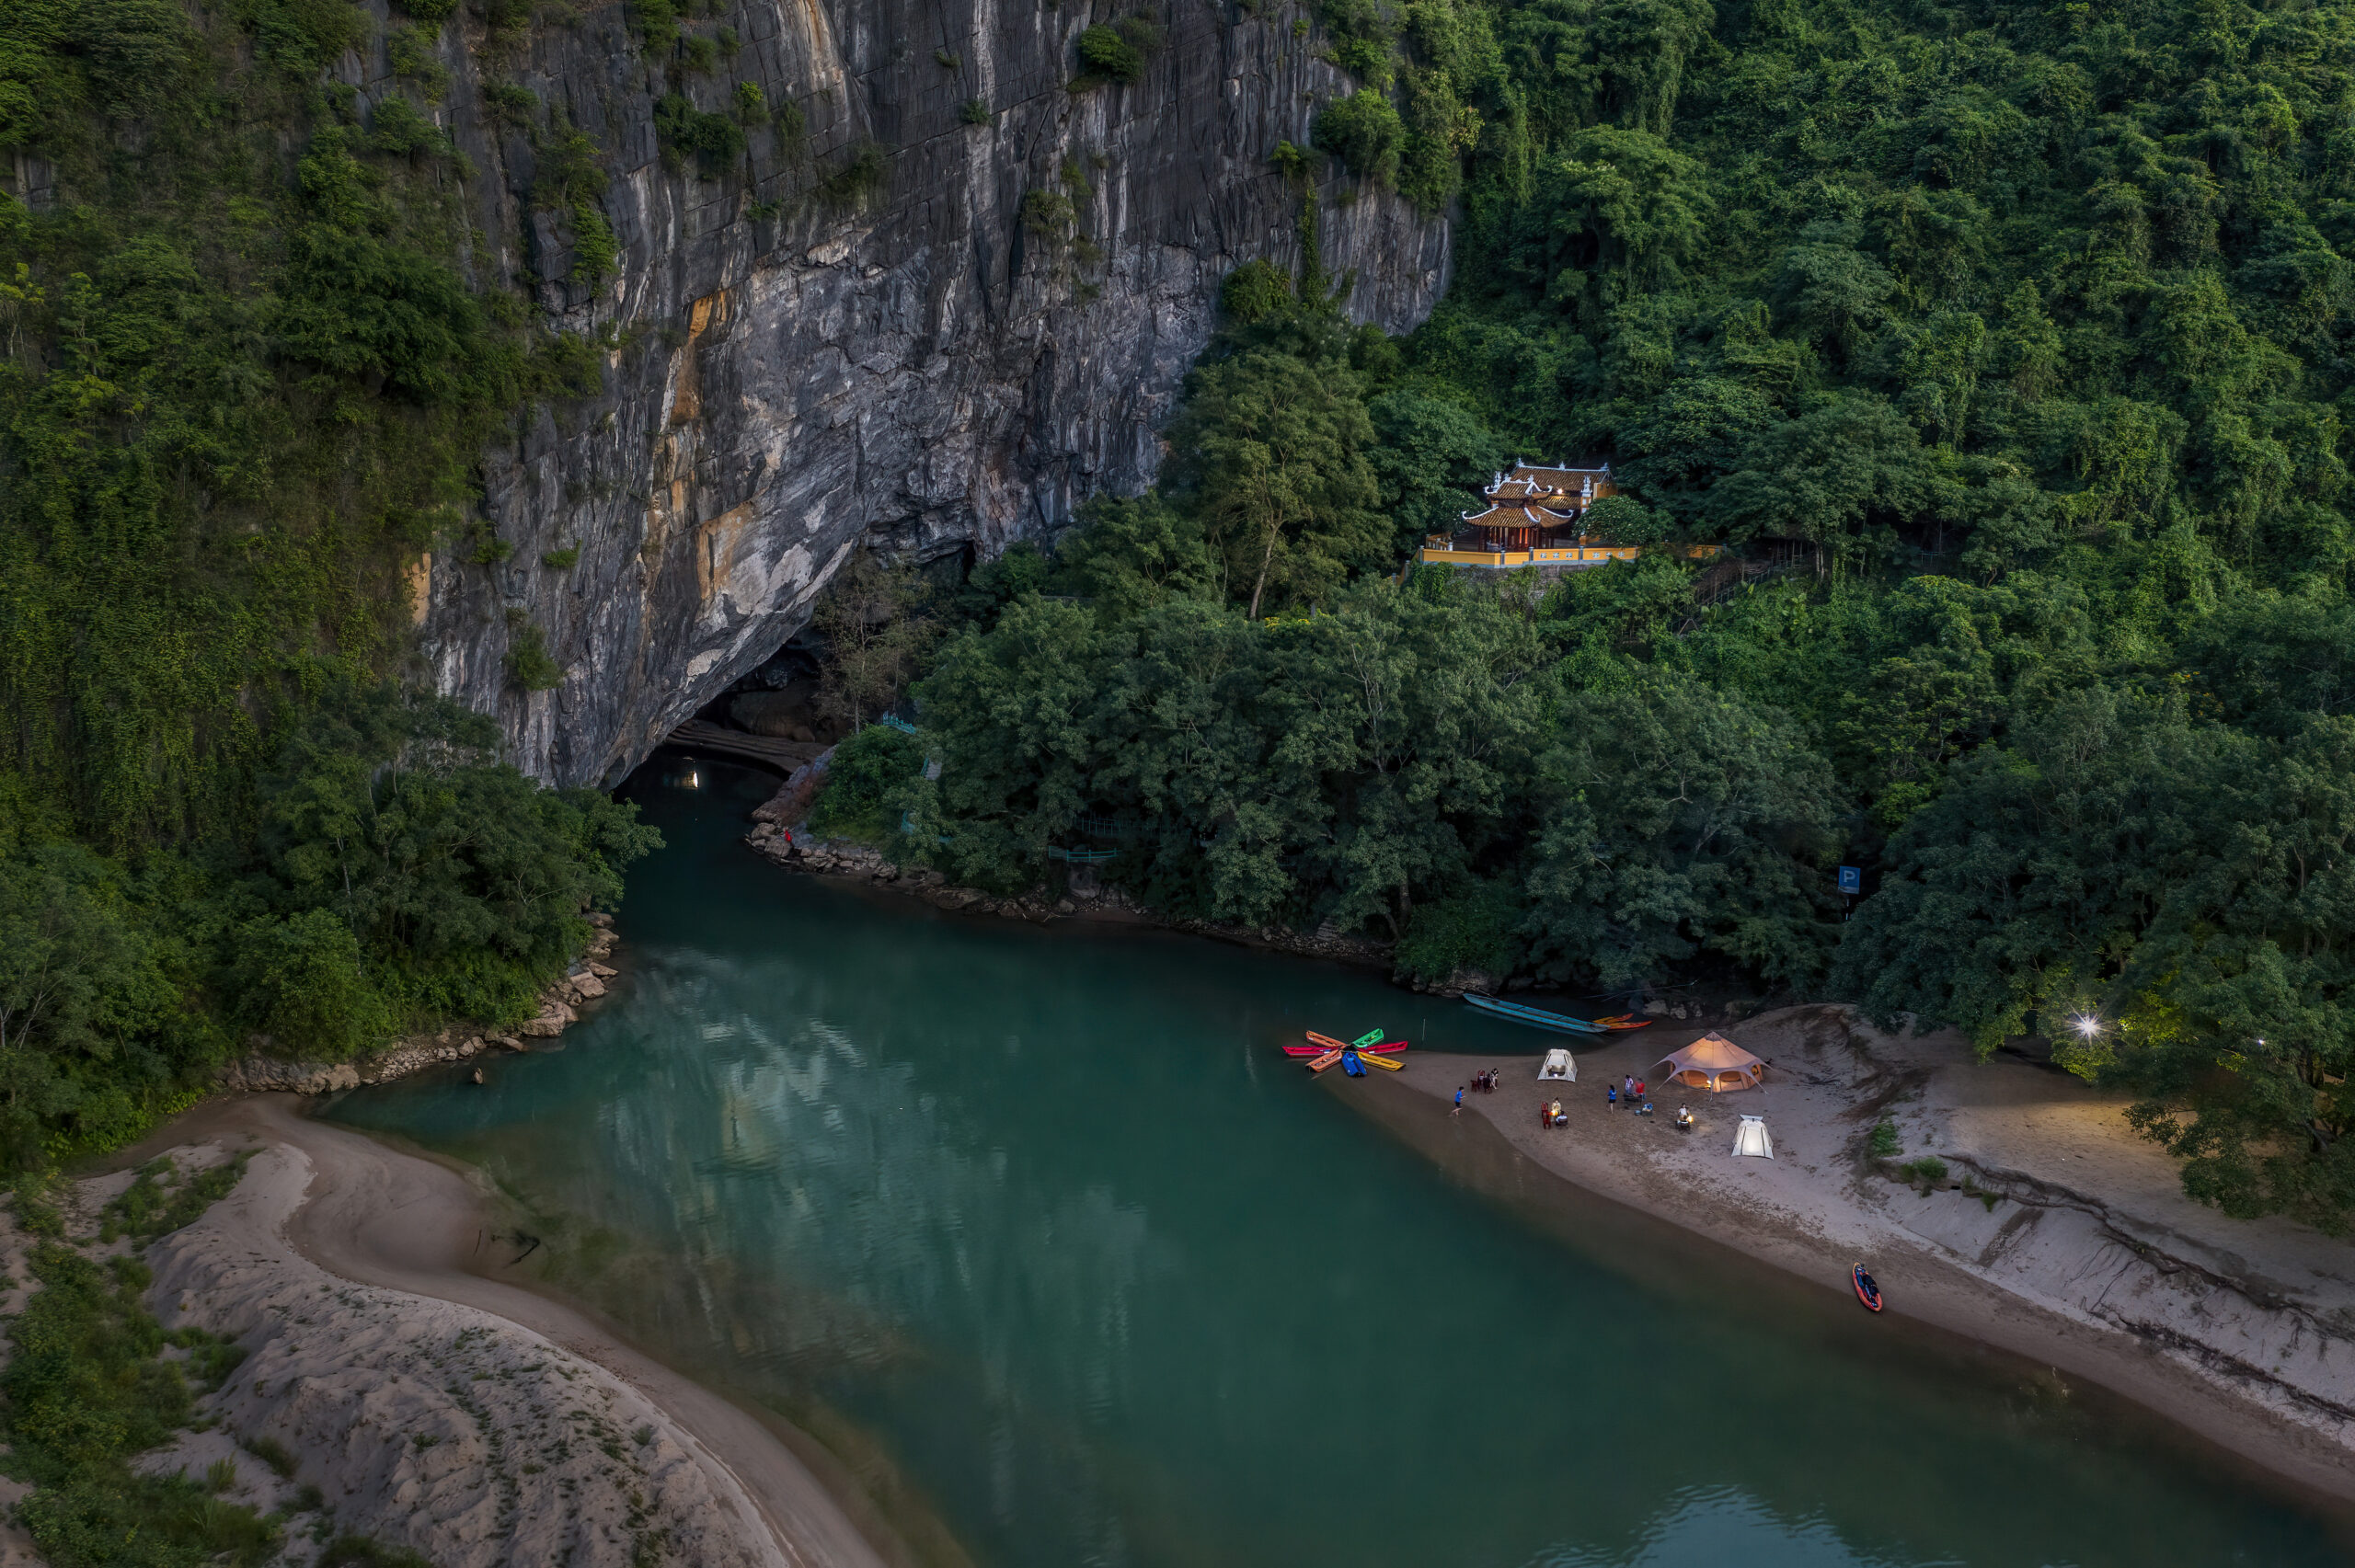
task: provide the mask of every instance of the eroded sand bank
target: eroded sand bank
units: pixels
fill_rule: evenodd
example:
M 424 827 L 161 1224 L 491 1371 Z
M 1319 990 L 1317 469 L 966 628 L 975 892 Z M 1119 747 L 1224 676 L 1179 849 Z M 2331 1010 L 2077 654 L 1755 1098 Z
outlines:
M 2235 1221 L 2183 1197 L 2173 1161 L 2125 1126 L 2120 1101 L 2049 1069 L 2010 1059 L 1978 1064 L 1959 1036 L 1886 1036 L 1837 1006 L 1805 1006 L 1717 1028 L 1774 1065 L 1761 1089 L 1719 1096 L 1653 1083 L 1651 1118 L 1608 1106 L 1604 1091 L 1708 1030 L 1685 1024 L 1591 1041 L 1532 1033 L 1526 1057 L 1414 1056 L 1409 1072 L 1337 1085 L 1370 1114 L 1473 1184 L 1542 1210 L 1573 1208 L 1599 1194 L 1844 1294 L 1850 1264 L 1865 1260 L 1887 1289 L 1889 1309 L 2111 1389 L 2292 1481 L 2342 1500 L 2355 1499 L 2355 1247 L 2286 1220 Z M 1935 1154 L 1948 1176 L 1932 1188 L 1901 1180 L 1865 1152 L 1871 1127 L 1885 1116 L 1898 1126 L 1906 1162 Z M 1775 1139 L 1775 1161 L 1730 1157 L 1740 1114 L 1763 1115 Z M 1540 1087 L 1535 1065 L 1548 1045 L 1567 1045 L 1578 1057 L 1579 1082 Z M 1447 1112 L 1456 1087 L 1486 1067 L 1500 1070 L 1499 1092 L 1467 1095 L 1461 1120 Z M 1570 1124 L 1541 1130 L 1538 1104 L 1559 1095 Z M 1678 1105 L 1692 1104 L 1702 1125 L 1687 1135 L 1671 1125 Z
M 237 1338 L 249 1354 L 208 1405 L 226 1432 L 193 1433 L 149 1462 L 201 1468 L 230 1442 L 281 1448 L 293 1463 L 284 1486 L 316 1485 L 335 1508 L 338 1526 L 414 1549 L 442 1568 L 487 1568 L 507 1562 L 566 1562 L 577 1568 L 662 1561 L 718 1568 L 880 1568 L 883 1560 L 801 1461 L 752 1414 L 628 1346 L 580 1311 L 466 1269 L 490 1238 L 477 1195 L 455 1172 L 299 1115 L 290 1095 L 262 1095 L 211 1104 L 148 1143 L 196 1162 L 251 1150 L 246 1178 L 199 1221 L 154 1243 L 152 1304 L 169 1327 L 190 1322 Z M 250 1486 L 268 1488 L 261 1466 L 246 1457 Z

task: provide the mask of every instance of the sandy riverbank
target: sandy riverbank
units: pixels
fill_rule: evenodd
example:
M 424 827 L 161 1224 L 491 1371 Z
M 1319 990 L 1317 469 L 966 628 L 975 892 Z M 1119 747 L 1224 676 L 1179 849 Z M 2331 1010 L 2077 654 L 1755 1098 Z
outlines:
M 444 1568 L 533 1562 L 620 1567 L 652 1562 L 724 1568 L 880 1568 L 885 1560 L 807 1467 L 761 1419 L 638 1352 L 582 1311 L 474 1271 L 500 1246 L 479 1196 L 458 1173 L 300 1115 L 293 1095 L 259 1095 L 211 1104 L 131 1151 L 137 1161 L 168 1150 L 193 1164 L 250 1150 L 246 1178 L 199 1221 L 154 1243 L 151 1302 L 168 1327 L 190 1322 L 239 1339 L 248 1356 L 208 1406 L 224 1429 L 190 1435 L 154 1462 L 168 1467 L 238 1459 L 243 1489 L 272 1506 L 278 1491 L 316 1485 L 336 1509 L 338 1526 L 413 1549 Z M 293 1472 L 276 1479 L 235 1444 L 281 1447 Z
M 2286 1221 L 2237 1222 L 2183 1198 L 2171 1160 L 2126 1127 L 2119 1101 L 2053 1070 L 2019 1060 L 1972 1061 L 1966 1043 L 1949 1036 L 1891 1039 L 1834 1007 L 1810 1005 L 1719 1028 L 1775 1065 L 1761 1090 L 1725 1096 L 1655 1087 L 1651 1119 L 1607 1107 L 1603 1091 L 1707 1030 L 1684 1024 L 1590 1043 L 1534 1035 L 1528 1057 L 1415 1056 L 1409 1072 L 1336 1085 L 1375 1118 L 1470 1184 L 1542 1213 L 1571 1214 L 1599 1195 L 1844 1294 L 1850 1263 L 1866 1260 L 1888 1291 L 1889 1310 L 2116 1391 L 2253 1463 L 2342 1504 L 2355 1499 L 2355 1248 Z M 1934 1153 L 1948 1164 L 1948 1181 L 1928 1191 L 1895 1179 L 1863 1151 L 1872 1124 L 1886 1115 L 1899 1126 L 1907 1161 Z M 1555 1042 L 1577 1051 L 1580 1082 L 1558 1088 L 1570 1125 L 1540 1129 L 1535 1061 Z M 1764 1115 L 1775 1139 L 1775 1161 L 1731 1158 L 1732 1132 L 1740 1113 Z M 1456 1086 L 1490 1066 L 1500 1070 L 1499 1092 L 1468 1095 L 1461 1120 L 1447 1112 Z M 1682 1135 L 1670 1123 L 1679 1104 L 1692 1104 L 1703 1124 Z

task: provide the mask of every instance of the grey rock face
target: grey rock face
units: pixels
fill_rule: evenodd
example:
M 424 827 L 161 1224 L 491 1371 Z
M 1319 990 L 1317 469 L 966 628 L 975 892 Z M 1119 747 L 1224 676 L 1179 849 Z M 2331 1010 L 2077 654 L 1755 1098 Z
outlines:
M 603 395 L 546 413 L 486 460 L 487 511 L 512 555 L 489 568 L 440 554 L 415 573 L 423 649 L 441 689 L 500 717 L 520 766 L 560 784 L 615 781 L 693 711 L 764 659 L 805 622 L 813 594 L 862 542 L 929 560 L 1050 532 L 1094 491 L 1136 492 L 1151 482 L 1180 378 L 1209 338 L 1219 280 L 1245 259 L 1297 260 L 1300 198 L 1266 162 L 1281 140 L 1305 144 L 1315 105 L 1351 86 L 1284 22 L 1179 0 L 1141 83 L 1070 91 L 1079 31 L 1120 14 L 1032 3 L 975 7 L 929 0 L 741 0 L 725 18 L 743 48 L 705 76 L 647 62 L 615 6 L 547 29 L 509 55 L 442 44 L 455 80 L 441 112 L 476 168 L 483 268 L 526 278 L 566 331 L 611 334 Z M 1320 192 L 1322 258 L 1335 275 L 1354 271 L 1353 315 L 1403 330 L 1430 310 L 1449 270 L 1448 230 L 1390 195 L 1329 185 Z M 532 144 L 485 113 L 485 77 L 521 84 L 597 141 L 614 180 L 602 203 L 624 252 L 615 276 L 576 282 L 568 216 L 534 207 Z M 654 125 L 657 98 L 679 89 L 707 112 L 730 107 L 741 80 L 799 111 L 807 134 L 794 143 L 753 130 L 750 159 L 719 179 L 665 168 Z M 556 689 L 525 694 L 508 680 L 509 653 L 533 628 L 564 671 Z M 881 182 L 863 194 L 834 176 L 867 146 L 881 149 Z M 993 110 L 988 124 L 965 124 L 959 107 L 977 99 Z M 576 546 L 577 565 L 549 567 L 543 555 Z

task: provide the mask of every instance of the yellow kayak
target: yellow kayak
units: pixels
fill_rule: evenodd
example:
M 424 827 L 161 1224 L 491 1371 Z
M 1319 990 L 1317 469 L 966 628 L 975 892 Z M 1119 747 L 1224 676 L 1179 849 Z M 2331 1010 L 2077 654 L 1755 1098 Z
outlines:
M 1377 1055 L 1361 1050 L 1359 1054 L 1361 1060 L 1368 1065 L 1377 1067 L 1396 1072 L 1404 1070 L 1405 1063 L 1389 1055 Z

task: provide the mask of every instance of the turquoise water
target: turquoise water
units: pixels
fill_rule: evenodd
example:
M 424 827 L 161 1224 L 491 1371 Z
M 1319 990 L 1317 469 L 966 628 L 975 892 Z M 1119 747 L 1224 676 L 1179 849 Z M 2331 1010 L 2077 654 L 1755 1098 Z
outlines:
M 1534 1036 L 1350 972 L 1159 933 L 1050 931 L 937 914 L 909 899 L 831 887 L 768 867 L 737 841 L 771 781 L 722 765 L 661 761 L 630 786 L 671 844 L 631 877 L 624 980 L 559 1052 L 493 1062 L 487 1086 L 421 1078 L 346 1097 L 335 1114 L 482 1163 L 542 1217 L 558 1277 L 703 1377 L 816 1425 L 872 1479 L 888 1476 L 990 1568 L 1080 1564 L 1361 1565 L 2303 1564 L 2348 1561 L 2335 1526 L 2112 1400 L 1852 1307 L 1607 1207 L 1547 1228 L 1443 1176 L 1345 1103 L 1370 1084 L 1308 1080 L 1274 1049 L 1306 1025 L 1351 1034 L 1377 1025 L 1464 1049 L 1531 1049 Z

